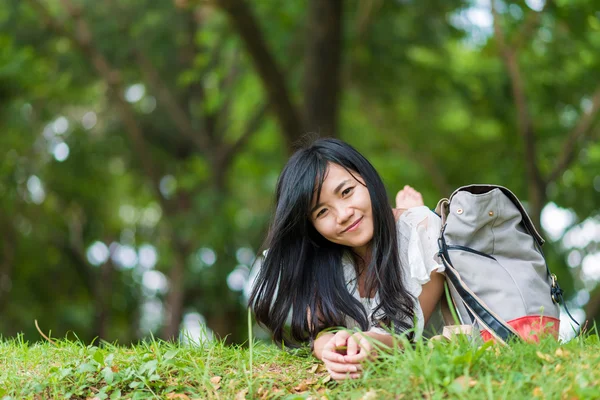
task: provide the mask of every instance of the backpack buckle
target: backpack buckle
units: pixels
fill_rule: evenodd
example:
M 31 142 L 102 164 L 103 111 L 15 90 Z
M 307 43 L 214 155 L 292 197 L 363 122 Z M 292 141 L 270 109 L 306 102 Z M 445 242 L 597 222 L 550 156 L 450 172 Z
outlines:
M 562 297 L 563 291 L 559 286 L 557 280 L 556 274 L 552 274 L 551 277 L 552 281 L 551 286 L 551 296 L 552 300 L 555 304 L 559 304 L 560 298 Z

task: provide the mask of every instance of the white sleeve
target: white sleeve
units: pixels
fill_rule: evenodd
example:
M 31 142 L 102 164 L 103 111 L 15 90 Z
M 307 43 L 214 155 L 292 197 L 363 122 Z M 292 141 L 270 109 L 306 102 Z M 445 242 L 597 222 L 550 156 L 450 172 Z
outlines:
M 439 236 L 441 227 L 441 221 L 439 217 L 425 206 L 421 206 L 408 209 L 400 217 L 397 224 L 399 248 L 401 265 L 405 270 L 406 276 L 417 282 L 422 286 L 430 280 L 430 274 L 434 271 L 442 273 L 445 269 L 438 256 L 438 245 L 437 240 Z M 412 293 L 418 297 L 422 291 L 418 288 L 418 293 Z

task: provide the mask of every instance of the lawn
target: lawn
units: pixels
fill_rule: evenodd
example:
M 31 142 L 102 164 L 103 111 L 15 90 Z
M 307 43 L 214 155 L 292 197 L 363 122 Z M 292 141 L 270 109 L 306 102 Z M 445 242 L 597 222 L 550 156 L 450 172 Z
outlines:
M 507 347 L 496 345 L 476 346 L 465 341 L 444 343 L 428 342 L 380 356 L 379 360 L 366 366 L 362 379 L 337 383 L 330 380 L 321 364 L 305 348 L 292 351 L 284 351 L 272 345 L 258 342 L 250 346 L 228 346 L 220 342 L 209 342 L 202 345 L 188 345 L 149 340 L 134 346 L 119 346 L 106 343 L 86 345 L 77 341 L 63 340 L 48 342 L 27 343 L 20 338 L 0 340 L 0 399 L 44 398 L 69 399 L 113 399 L 118 398 L 141 399 L 242 399 L 246 398 L 325 399 L 523 399 L 528 398 L 551 399 L 600 399 L 600 343 L 597 334 L 588 334 L 564 344 L 548 339 L 538 345 L 517 343 Z

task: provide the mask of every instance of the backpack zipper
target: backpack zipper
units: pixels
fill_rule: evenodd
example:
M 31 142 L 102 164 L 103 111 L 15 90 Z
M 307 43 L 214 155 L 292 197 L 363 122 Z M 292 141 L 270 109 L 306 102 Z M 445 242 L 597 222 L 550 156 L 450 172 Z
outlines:
M 461 250 L 467 252 L 468 252 L 481 256 L 489 258 L 496 261 L 494 257 L 490 255 L 476 250 L 465 246 L 457 245 L 448 245 L 447 248 L 449 250 Z

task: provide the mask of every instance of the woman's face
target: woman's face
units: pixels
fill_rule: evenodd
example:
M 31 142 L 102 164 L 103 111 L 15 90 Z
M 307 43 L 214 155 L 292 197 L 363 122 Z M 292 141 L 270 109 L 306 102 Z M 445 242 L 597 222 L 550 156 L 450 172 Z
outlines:
M 317 231 L 325 238 L 331 242 L 351 247 L 361 256 L 365 254 L 372 239 L 374 230 L 370 195 L 361 176 L 355 173 L 351 174 L 344 168 L 336 164 L 329 163 L 320 195 L 319 204 L 315 204 L 317 195 L 311 205 L 310 219 Z

